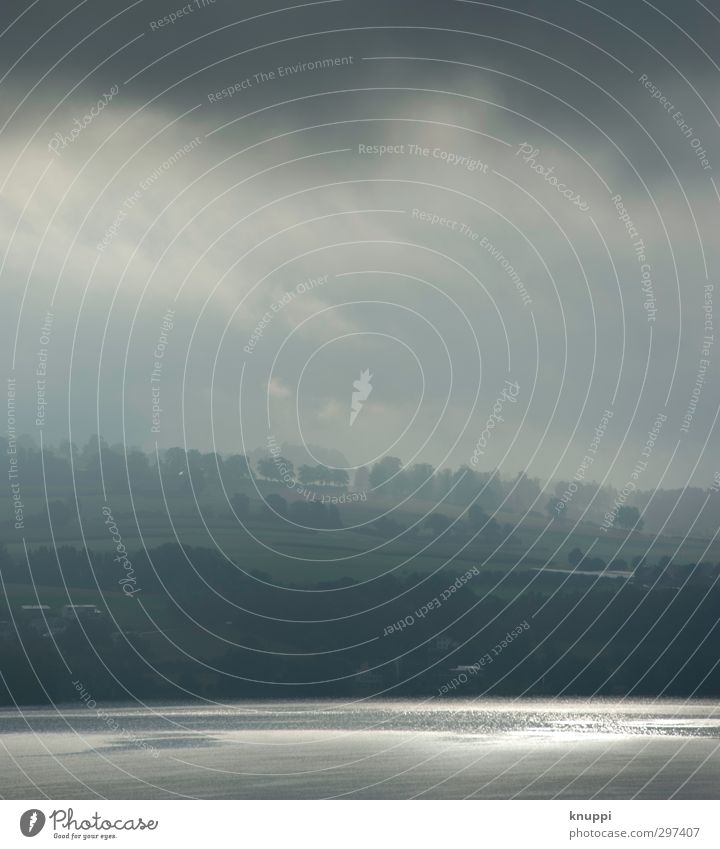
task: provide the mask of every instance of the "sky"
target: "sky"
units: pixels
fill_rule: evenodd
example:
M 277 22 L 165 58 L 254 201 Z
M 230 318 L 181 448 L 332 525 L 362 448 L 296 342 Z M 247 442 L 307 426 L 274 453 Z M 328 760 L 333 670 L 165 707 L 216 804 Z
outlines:
M 17 382 L 18 428 L 49 445 L 68 438 L 83 444 L 92 433 L 150 450 L 179 446 L 244 454 L 275 441 L 339 450 L 353 468 L 389 455 L 440 466 L 463 465 L 555 480 L 581 474 L 621 487 L 643 461 L 642 486 L 709 485 L 718 471 L 716 417 L 720 403 L 713 309 L 718 262 L 717 223 L 720 210 L 719 94 L 714 79 L 720 10 L 707 3 L 596 2 L 376 2 L 256 3 L 201 0 L 127 3 L 6 0 L 0 13 L 0 187 L 0 334 L 6 377 Z

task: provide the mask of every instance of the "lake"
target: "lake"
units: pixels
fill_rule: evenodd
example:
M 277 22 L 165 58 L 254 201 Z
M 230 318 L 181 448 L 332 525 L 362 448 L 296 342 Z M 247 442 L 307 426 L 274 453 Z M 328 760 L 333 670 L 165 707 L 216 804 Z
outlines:
M 212 799 L 425 798 L 715 799 L 720 797 L 720 703 L 704 701 L 598 700 L 464 700 L 239 702 L 222 705 L 204 704 L 63 706 L 0 711 L 0 794 L 3 798 L 52 799 L 208 798 Z

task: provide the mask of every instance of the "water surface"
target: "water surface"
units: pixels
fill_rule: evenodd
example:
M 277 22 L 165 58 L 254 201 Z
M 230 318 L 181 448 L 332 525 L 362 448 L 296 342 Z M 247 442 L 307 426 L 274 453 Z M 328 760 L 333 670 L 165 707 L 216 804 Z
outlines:
M 246 702 L 223 705 L 99 705 L 94 709 L 76 705 L 0 711 L 0 794 L 5 798 L 445 798 L 577 798 L 720 798 L 720 704 L 716 702 L 483 700 L 407 701 L 335 701 Z

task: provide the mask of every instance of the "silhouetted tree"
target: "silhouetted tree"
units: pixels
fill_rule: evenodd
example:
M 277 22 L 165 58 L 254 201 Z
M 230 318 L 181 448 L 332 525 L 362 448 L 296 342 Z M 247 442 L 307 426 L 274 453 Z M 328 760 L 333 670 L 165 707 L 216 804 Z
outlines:
M 634 528 L 639 531 L 642 530 L 643 522 L 640 518 L 638 507 L 630 507 L 625 505 L 619 508 L 616 519 L 617 526 L 627 529 Z
M 384 494 L 394 494 L 400 491 L 400 483 L 398 479 L 400 475 L 402 467 L 402 461 L 397 457 L 386 456 L 372 467 L 369 478 L 372 488 L 376 489 L 380 488 Z
M 583 553 L 578 547 L 574 547 L 568 554 L 567 560 L 569 565 L 574 569 L 579 565 L 583 558 Z
M 448 517 L 440 513 L 432 513 L 423 520 L 423 526 L 432 531 L 435 536 L 439 535 L 450 527 L 451 521 Z
M 241 520 L 247 518 L 250 514 L 250 499 L 246 494 L 240 493 L 235 493 L 230 500 L 231 506 L 236 516 Z
M 415 493 L 416 497 L 429 499 L 432 498 L 434 468 L 429 464 L 422 463 L 413 465 L 406 473 L 406 477 L 408 493 Z
M 298 472 L 298 479 L 302 484 L 307 485 L 317 482 L 317 467 L 315 467 L 304 464 L 299 467 Z
M 76 513 L 66 501 L 55 500 L 49 503 L 49 512 L 52 524 L 58 528 L 63 528 L 70 524 Z
M 275 513 L 283 517 L 287 517 L 288 513 L 288 505 L 286 499 L 279 495 L 274 493 L 271 493 L 266 496 L 264 500 L 267 508 L 267 511 L 271 517 L 276 517 Z
M 343 469 L 334 469 L 330 471 L 331 482 L 336 486 L 347 487 L 349 483 L 349 476 L 347 472 Z
M 468 522 L 472 529 L 476 530 L 483 527 L 487 522 L 489 518 L 483 507 L 476 502 L 469 507 L 467 513 Z
M 225 477 L 232 481 L 243 479 L 251 478 L 251 470 L 248 458 L 244 455 L 232 455 L 225 460 L 223 472 Z
M 285 479 L 294 479 L 295 475 L 294 467 L 291 461 L 284 457 L 280 456 L 276 457 L 264 457 L 257 461 L 256 467 L 260 475 L 268 480 L 277 481 L 281 481 Z
M 354 489 L 360 491 L 367 490 L 370 486 L 370 482 L 368 469 L 363 466 L 355 470 L 353 481 L 353 485 Z

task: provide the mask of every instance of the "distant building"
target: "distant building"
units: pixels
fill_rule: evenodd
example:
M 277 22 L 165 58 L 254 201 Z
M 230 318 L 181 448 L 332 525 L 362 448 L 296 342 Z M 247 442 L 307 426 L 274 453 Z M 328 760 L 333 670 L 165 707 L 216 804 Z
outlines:
M 445 634 L 434 638 L 429 644 L 429 648 L 433 651 L 439 654 L 442 653 L 447 653 L 459 646 L 458 642 L 448 635 Z
M 449 659 L 455 650 L 459 647 L 459 643 L 447 634 L 434 637 L 428 644 L 427 651 L 428 662 L 432 664 Z
M 383 688 L 383 678 L 379 671 L 375 670 L 370 670 L 367 662 L 363 662 L 359 670 L 357 670 L 354 677 L 353 686 L 354 691 L 358 694 L 367 695 L 374 695 Z
M 96 620 L 103 617 L 103 613 L 95 604 L 71 604 L 64 605 L 61 611 L 61 616 L 65 619 L 74 619 L 86 621 L 89 620 Z
M 48 616 L 35 618 L 30 621 L 28 626 L 37 633 L 40 637 L 47 638 L 54 637 L 63 634 L 67 629 L 67 624 L 58 616 L 51 614 Z

